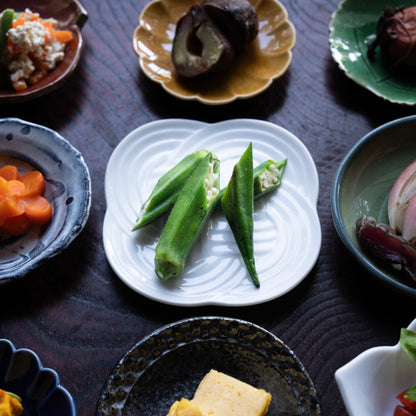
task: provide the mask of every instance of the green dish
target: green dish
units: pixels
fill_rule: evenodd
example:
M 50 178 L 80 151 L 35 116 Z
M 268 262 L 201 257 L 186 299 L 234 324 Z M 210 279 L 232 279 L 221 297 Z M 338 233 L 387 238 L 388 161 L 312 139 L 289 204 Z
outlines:
M 414 0 L 390 0 L 386 3 L 375 0 L 343 0 L 332 16 L 329 26 L 330 35 L 329 40 L 330 48 L 333 58 L 348 77 L 377 95 L 391 102 L 408 105 L 416 105 L 416 76 L 410 78 L 399 73 L 382 58 L 379 47 L 374 60 L 370 60 L 367 56 L 367 47 L 375 38 L 376 29 L 378 20 L 385 7 L 410 7 L 415 5 Z
M 362 249 L 357 239 L 355 225 L 357 219 L 364 215 L 373 217 L 379 222 L 388 223 L 387 207 L 389 194 L 394 182 L 400 174 L 416 157 L 416 116 L 410 116 L 384 124 L 366 135 L 353 147 L 340 164 L 334 180 L 331 197 L 331 206 L 334 225 L 342 241 L 347 248 L 368 271 L 377 278 L 400 292 L 416 298 L 416 282 L 409 277 L 404 277 L 393 267 L 382 263 L 369 256 Z

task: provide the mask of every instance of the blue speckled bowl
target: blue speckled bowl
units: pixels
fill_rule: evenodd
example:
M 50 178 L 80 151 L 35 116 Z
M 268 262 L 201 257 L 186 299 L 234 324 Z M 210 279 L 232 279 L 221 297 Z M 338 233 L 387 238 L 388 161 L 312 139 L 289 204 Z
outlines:
M 6 339 L 0 339 L 0 388 L 7 391 L 15 393 L 21 397 L 24 410 L 24 416 L 76 416 L 76 411 L 74 402 L 68 391 L 60 385 L 59 376 L 54 370 L 43 367 L 38 357 L 33 351 L 24 348 L 16 349 L 12 342 Z
M 52 130 L 42 126 L 13 118 L 0 119 L 0 166 L 7 164 L 15 164 L 21 173 L 35 168 L 44 174 L 46 187 L 45 197 L 51 203 L 53 211 L 53 217 L 50 223 L 43 227 L 32 227 L 24 236 L 4 239 L 0 239 L 0 284 L 5 283 L 22 276 L 50 258 L 58 254 L 68 246 L 82 230 L 88 218 L 91 200 L 91 187 L 89 170 L 82 156 L 68 141 Z

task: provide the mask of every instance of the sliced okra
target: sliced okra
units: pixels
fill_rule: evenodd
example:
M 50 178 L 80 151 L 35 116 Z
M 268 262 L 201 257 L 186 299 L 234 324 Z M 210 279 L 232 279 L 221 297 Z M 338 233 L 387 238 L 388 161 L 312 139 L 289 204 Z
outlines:
M 255 200 L 263 196 L 280 187 L 285 168 L 287 163 L 287 159 L 277 162 L 270 160 L 265 161 L 257 166 L 253 170 L 253 196 Z M 226 188 L 221 188 L 221 197 L 222 198 Z M 221 207 L 223 205 L 220 204 L 217 206 Z
M 254 252 L 253 232 L 254 226 L 253 222 L 254 196 L 252 143 L 250 143 L 243 155 L 234 167 L 230 180 L 225 190 L 221 200 L 223 210 L 243 259 L 250 276 L 256 288 L 260 286 L 259 280 L 255 265 Z
M 133 227 L 133 231 L 143 227 L 171 209 L 184 185 L 196 167 L 208 154 L 208 150 L 202 149 L 190 154 L 186 156 L 159 179 L 147 200 L 143 204 L 140 209 L 139 214 Z
M 155 273 L 162 280 L 166 280 L 181 273 L 184 267 L 185 261 L 191 249 L 197 240 L 206 222 L 220 197 L 219 174 L 219 161 L 214 154 L 209 153 L 196 167 L 180 193 L 174 205 L 166 223 L 155 251 Z

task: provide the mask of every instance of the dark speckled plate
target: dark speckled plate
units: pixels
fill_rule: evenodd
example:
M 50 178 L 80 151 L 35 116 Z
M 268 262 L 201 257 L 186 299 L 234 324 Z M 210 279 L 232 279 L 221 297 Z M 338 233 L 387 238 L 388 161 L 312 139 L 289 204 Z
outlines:
M 63 250 L 72 242 L 81 231 L 85 225 L 89 215 L 91 196 L 90 174 L 82 155 L 66 140 L 56 132 L 45 127 L 14 118 L 0 119 L 0 166 L 12 164 L 18 167 L 20 173 L 35 169 L 41 171 L 44 176 L 46 188 L 44 197 L 51 203 L 53 211 L 52 221 L 43 227 L 33 227 L 22 237 L 6 238 L 0 234 L 0 284 L 6 283 L 24 275 Z
M 97 416 L 126 416 L 141 415 L 166 416 L 172 403 L 182 397 L 191 398 L 204 375 L 212 368 L 230 375 L 259 388 L 263 388 L 272 394 L 268 415 L 303 416 L 321 415 L 320 405 L 315 387 L 304 367 L 291 350 L 280 340 L 269 332 L 251 323 L 235 319 L 218 317 L 202 317 L 189 319 L 171 324 L 156 331 L 138 343 L 123 357 L 107 380 L 97 406 Z

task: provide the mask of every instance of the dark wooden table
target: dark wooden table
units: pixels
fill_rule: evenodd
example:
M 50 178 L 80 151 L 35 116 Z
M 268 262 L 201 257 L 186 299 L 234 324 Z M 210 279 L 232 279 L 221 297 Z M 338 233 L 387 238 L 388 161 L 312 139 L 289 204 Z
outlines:
M 375 345 L 393 345 L 398 341 L 399 329 L 409 324 L 415 316 L 414 300 L 383 286 L 362 269 L 342 245 L 333 225 L 330 207 L 330 196 L 333 177 L 342 158 L 361 137 L 373 129 L 396 118 L 414 114 L 414 108 L 388 103 L 355 84 L 342 73 L 331 57 L 328 44 L 328 22 L 338 4 L 337 0 L 283 0 L 297 31 L 297 42 L 289 71 L 265 92 L 254 98 L 222 106 L 207 106 L 193 102 L 181 101 L 167 94 L 142 73 L 131 45 L 132 34 L 146 0 L 84 0 L 83 4 L 90 16 L 83 29 L 86 45 L 79 67 L 68 82 L 57 91 L 31 102 L 0 106 L 0 117 L 17 117 L 53 128 L 83 153 L 91 173 L 93 194 L 90 216 L 86 227 L 68 249 L 19 281 L 0 287 L 0 336 L 10 339 L 16 346 L 33 349 L 39 356 L 44 366 L 58 370 L 62 384 L 73 394 L 79 416 L 93 416 L 104 383 L 116 363 L 131 346 L 157 328 L 177 320 L 193 316 L 215 315 L 235 317 L 253 322 L 272 332 L 292 348 L 309 372 L 318 390 L 323 415 L 334 416 L 347 415 L 334 378 L 334 371 L 363 351 Z M 320 188 L 318 207 L 322 230 L 322 248 L 316 265 L 304 281 L 287 295 L 262 305 L 240 308 L 210 307 L 182 308 L 161 304 L 136 294 L 119 280 L 107 262 L 102 243 L 102 227 L 105 210 L 104 177 L 107 162 L 114 148 L 132 130 L 150 121 L 175 117 L 213 122 L 243 117 L 270 121 L 291 131 L 307 146 L 315 161 L 319 172 Z

